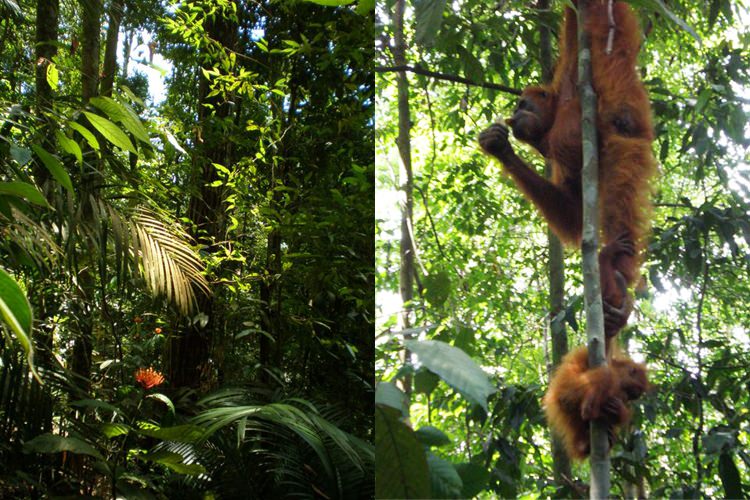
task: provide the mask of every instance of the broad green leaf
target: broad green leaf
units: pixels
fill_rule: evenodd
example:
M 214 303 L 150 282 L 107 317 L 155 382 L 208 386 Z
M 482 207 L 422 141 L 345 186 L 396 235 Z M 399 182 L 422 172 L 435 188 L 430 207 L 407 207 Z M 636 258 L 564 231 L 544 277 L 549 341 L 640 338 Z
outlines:
M 452 443 L 449 437 L 441 430 L 433 426 L 428 425 L 419 428 L 415 434 L 421 443 L 426 446 L 433 446 L 438 447 L 447 445 Z
M 125 133 L 115 124 L 106 118 L 84 111 L 83 113 L 97 130 L 110 142 L 114 145 L 123 150 L 126 150 L 138 154 L 132 143 Z
M 404 392 L 399 389 L 396 385 L 390 382 L 381 382 L 377 384 L 375 396 L 375 400 L 377 404 L 385 405 L 398 410 L 406 417 L 408 414 L 408 401 Z
M 153 393 L 155 394 L 150 394 L 145 398 L 150 399 L 155 399 L 164 403 L 170 410 L 173 415 L 175 412 L 175 408 L 173 403 L 166 395 L 158 393 Z
M 74 155 L 78 163 L 82 165 L 82 152 L 80 147 L 77 142 L 66 136 L 65 134 L 56 129 L 55 134 L 59 144 L 63 150 L 70 154 Z
M 139 458 L 164 465 L 176 472 L 183 474 L 201 474 L 206 472 L 205 468 L 199 464 L 188 464 L 184 463 L 184 459 L 180 454 L 165 450 L 157 450 L 144 455 L 139 456 Z
M 359 1 L 355 10 L 356 13 L 363 16 L 374 10 L 375 4 L 375 0 L 359 0 Z
M 443 271 L 438 271 L 436 272 L 432 272 L 424 278 L 425 297 L 434 307 L 442 307 L 450 296 L 451 288 L 451 284 L 450 273 Z
M 490 477 L 489 471 L 485 468 L 473 463 L 462 463 L 458 464 L 453 464 L 462 481 L 463 486 L 461 494 L 461 498 L 473 498 L 486 488 Z
M 463 486 L 461 478 L 451 462 L 438 457 L 432 453 L 427 452 L 427 460 L 431 483 L 432 495 L 437 498 L 462 498 L 461 494 Z
M 426 369 L 422 369 L 417 372 L 414 377 L 415 387 L 415 392 L 426 394 L 430 394 L 437 386 L 440 380 L 439 376 Z
M 120 103 L 109 97 L 100 96 L 91 98 L 89 102 L 106 113 L 110 117 L 112 121 L 122 123 L 128 131 L 139 140 L 150 145 L 150 140 L 147 132 L 140 119 L 134 111 L 128 106 Z
M 25 199 L 30 202 L 45 207 L 49 207 L 49 204 L 42 194 L 36 187 L 31 184 L 23 182 L 0 182 L 0 194 L 6 194 L 16 196 Z
M 26 354 L 29 366 L 35 377 L 40 380 L 33 364 L 33 345 L 31 341 L 31 336 L 33 320 L 33 313 L 29 301 L 21 288 L 15 280 L 4 270 L 0 268 L 0 314 L 5 322 L 13 333 Z
M 187 152 L 182 147 L 172 133 L 166 130 L 165 129 L 164 133 L 168 141 L 175 149 L 183 154 L 187 155 Z
M 306 0 L 306 1 L 320 5 L 325 6 L 331 6 L 331 7 L 348 5 L 354 2 L 354 0 Z
M 11 156 L 19 165 L 24 166 L 30 161 L 32 157 L 30 149 L 20 147 L 12 143 L 11 142 L 10 148 L 10 152 Z
M 439 31 L 442 24 L 443 14 L 446 4 L 446 0 L 415 0 L 414 4 L 415 14 L 415 41 L 421 45 L 430 46 L 433 42 L 436 35 Z
M 434 340 L 420 341 L 404 341 L 407 348 L 418 356 L 420 363 L 439 376 L 446 382 L 472 401 L 480 405 L 487 411 L 487 398 L 496 390 L 490 382 L 487 376 L 477 364 L 464 352 L 443 342 Z
M 93 149 L 98 151 L 100 147 L 98 141 L 92 132 L 78 123 L 76 122 L 69 122 L 68 125 L 73 129 L 80 133 L 87 142 Z
M 195 443 L 201 440 L 204 435 L 204 429 L 195 425 L 185 424 L 172 427 L 158 428 L 160 427 L 149 427 L 142 425 L 136 430 L 139 434 L 164 440 L 174 441 L 186 443 Z
M 31 146 L 33 150 L 42 161 L 45 166 L 59 184 L 60 184 L 67 190 L 72 193 L 74 192 L 71 180 L 63 165 L 56 157 L 49 153 L 40 146 L 36 144 Z
M 47 82 L 51 89 L 56 90 L 58 86 L 59 80 L 59 73 L 54 63 L 50 62 L 47 67 L 46 72 L 46 78 Z
M 383 499 L 400 498 L 432 498 L 431 492 L 429 472 L 424 449 L 417 439 L 414 433 L 400 418 L 400 411 L 383 405 L 376 404 L 375 423 L 375 446 L 376 452 L 375 497 Z
M 128 434 L 132 429 L 128 426 L 124 424 L 118 423 L 102 423 L 100 426 L 100 430 L 104 436 L 111 439 L 115 437 Z
M 47 433 L 36 437 L 24 444 L 24 452 L 29 453 L 33 452 L 40 453 L 55 453 L 65 451 L 81 454 L 90 455 L 101 459 L 102 457 L 100 453 L 88 443 L 80 439 L 73 437 L 66 437 Z

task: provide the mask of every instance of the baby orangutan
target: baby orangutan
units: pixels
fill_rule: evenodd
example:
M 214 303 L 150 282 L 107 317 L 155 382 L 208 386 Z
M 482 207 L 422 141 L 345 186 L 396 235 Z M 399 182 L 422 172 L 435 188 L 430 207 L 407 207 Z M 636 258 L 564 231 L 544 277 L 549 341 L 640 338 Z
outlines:
M 589 421 L 600 419 L 604 421 L 609 433 L 610 448 L 614 443 L 616 429 L 626 425 L 632 416 L 627 403 L 638 398 L 649 388 L 645 366 L 635 362 L 620 353 L 613 352 L 608 364 L 589 370 L 587 347 L 582 347 L 566 355 L 554 373 L 543 401 L 548 421 L 553 432 L 560 436 L 567 453 L 572 459 L 581 460 L 590 454 Z

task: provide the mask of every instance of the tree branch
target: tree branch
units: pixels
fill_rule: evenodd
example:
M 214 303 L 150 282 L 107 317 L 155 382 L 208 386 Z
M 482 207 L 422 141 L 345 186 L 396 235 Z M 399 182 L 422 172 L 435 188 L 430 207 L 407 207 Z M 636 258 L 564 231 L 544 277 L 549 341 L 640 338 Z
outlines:
M 433 71 L 414 66 L 402 65 L 397 66 L 383 66 L 375 67 L 375 72 L 383 73 L 394 72 L 409 72 L 442 80 L 490 89 L 498 90 L 515 95 L 521 95 L 521 90 L 499 84 L 488 82 L 477 82 L 466 78 Z

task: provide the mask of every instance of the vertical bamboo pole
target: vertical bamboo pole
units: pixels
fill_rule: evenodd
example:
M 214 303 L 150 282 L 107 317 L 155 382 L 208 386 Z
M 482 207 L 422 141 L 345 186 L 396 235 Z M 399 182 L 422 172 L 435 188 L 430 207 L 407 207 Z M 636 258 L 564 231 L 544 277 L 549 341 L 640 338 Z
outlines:
M 596 126 L 596 98 L 591 81 L 592 75 L 590 38 L 586 30 L 588 0 L 579 0 L 578 5 L 578 80 L 582 117 L 582 156 L 583 164 L 582 179 L 583 201 L 583 234 L 582 243 L 584 290 L 586 308 L 589 367 L 593 368 L 606 363 L 602 303 L 598 259 L 598 230 L 599 226 L 598 213 L 598 142 Z M 610 467 L 608 433 L 606 427 L 599 422 L 591 422 L 591 456 L 590 499 L 608 498 L 610 487 Z

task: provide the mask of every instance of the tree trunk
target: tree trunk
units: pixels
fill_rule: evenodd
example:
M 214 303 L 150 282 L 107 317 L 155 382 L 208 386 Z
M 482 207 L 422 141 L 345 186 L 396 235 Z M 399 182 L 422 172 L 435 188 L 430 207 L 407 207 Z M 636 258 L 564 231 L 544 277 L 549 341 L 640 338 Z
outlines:
M 36 54 L 35 77 L 36 99 L 36 112 L 43 125 L 41 129 L 42 145 L 45 149 L 51 149 L 50 121 L 44 112 L 53 108 L 54 93 L 47 80 L 47 72 L 53 58 L 57 53 L 59 6 L 59 0 L 37 0 L 36 34 Z M 49 171 L 38 162 L 33 172 L 38 185 L 43 186 L 50 177 Z
M 113 88 L 115 76 L 117 72 L 117 47 L 119 35 L 119 31 L 124 9 L 124 5 L 123 0 L 113 0 L 110 5 L 109 19 L 106 37 L 101 87 L 101 95 L 107 96 L 111 96 Z
M 206 244 L 208 253 L 216 251 L 216 241 L 223 238 L 225 230 L 225 219 L 223 207 L 224 191 L 222 186 L 215 187 L 210 184 L 219 179 L 214 163 L 229 166 L 233 163 L 233 149 L 228 128 L 232 126 L 231 105 L 223 95 L 209 96 L 210 84 L 201 71 L 199 86 L 198 111 L 198 128 L 194 158 L 192 182 L 193 186 L 192 192 L 196 192 L 189 201 L 188 214 L 195 227 L 194 237 Z M 198 310 L 209 318 L 207 322 L 193 322 L 178 335 L 171 338 L 168 350 L 168 372 L 170 383 L 176 387 L 186 386 L 207 389 L 216 383 L 216 369 L 211 364 L 211 352 L 218 325 L 214 315 L 214 301 L 212 297 L 198 294 Z M 207 35 L 231 50 L 236 49 L 238 25 L 218 12 L 206 24 Z M 207 62 L 206 70 L 212 69 L 212 65 Z M 207 52 L 204 59 L 209 60 Z
M 86 102 L 92 97 L 96 96 L 98 92 L 99 76 L 100 27 L 102 6 L 101 0 L 81 0 L 82 12 L 82 19 L 81 23 L 82 29 L 81 57 L 82 61 L 81 72 L 83 101 Z
M 59 4 L 59 0 L 37 0 L 36 36 L 36 73 L 35 77 L 37 114 L 41 117 L 44 110 L 52 108 L 53 98 L 53 91 L 47 82 L 47 69 L 53 58 L 57 53 Z
M 79 293 L 77 310 L 78 336 L 74 345 L 71 364 L 72 371 L 83 378 L 82 385 L 88 388 L 88 379 L 90 375 L 93 332 L 93 306 L 95 299 L 96 278 L 93 269 L 96 252 L 93 242 L 88 241 L 83 264 L 78 272 Z M 98 92 L 101 0 L 82 0 L 82 27 L 81 60 L 82 98 L 85 103 Z M 89 200 L 94 191 L 97 172 L 87 168 L 87 174 L 82 177 L 79 199 L 82 204 L 82 219 L 84 224 L 90 223 L 93 218 L 92 208 Z
M 409 102 L 409 84 L 406 71 L 397 72 L 398 114 L 398 124 L 399 128 L 397 143 L 401 162 L 399 175 L 402 192 L 400 256 L 401 261 L 400 266 L 399 288 L 403 306 L 399 321 L 399 326 L 402 331 L 411 328 L 413 310 L 412 305 L 414 286 L 415 258 L 412 238 L 411 223 L 413 219 L 413 174 L 411 162 L 410 130 L 411 124 Z M 404 16 L 406 5 L 406 0 L 396 0 L 394 15 L 394 45 L 393 50 L 394 62 L 396 66 L 406 66 L 406 46 L 404 30 Z M 409 374 L 402 379 L 402 389 L 410 396 L 412 389 L 412 378 Z M 410 363 L 411 353 L 404 348 L 402 359 L 405 364 Z M 404 338 L 408 339 L 412 336 L 405 333 Z
M 582 172 L 583 206 L 583 232 L 582 243 L 584 290 L 586 309 L 589 365 L 592 369 L 606 363 L 602 303 L 598 257 L 598 140 L 596 126 L 596 97 L 591 82 L 591 59 L 590 38 L 584 29 L 587 21 L 588 1 L 580 0 L 578 6 L 578 79 L 582 116 L 582 147 L 583 167 Z M 604 423 L 597 421 L 591 421 L 591 475 L 590 498 L 608 498 L 610 487 L 610 465 L 608 432 Z

